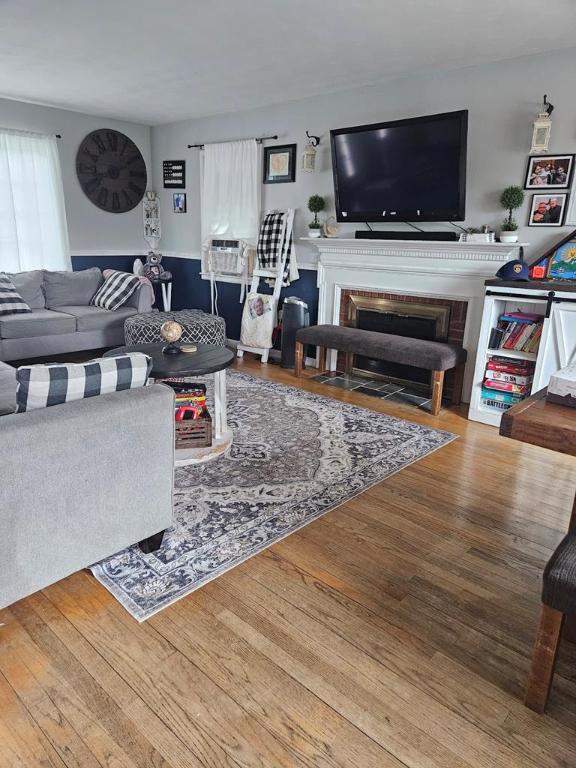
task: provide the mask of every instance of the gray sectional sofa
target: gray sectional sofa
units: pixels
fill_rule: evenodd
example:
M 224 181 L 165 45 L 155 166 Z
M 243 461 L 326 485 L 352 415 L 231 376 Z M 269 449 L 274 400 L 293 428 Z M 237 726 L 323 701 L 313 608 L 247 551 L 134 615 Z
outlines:
M 16 373 L 14 368 L 0 362 L 0 528 L 0 609 L 73 573 L 169 527 L 173 518 L 172 503 L 174 451 L 174 395 L 171 389 L 162 384 L 121 391 L 18 414 L 13 412 L 16 404 Z
M 124 343 L 124 321 L 129 316 L 151 310 L 150 291 L 143 285 L 132 295 L 125 305 L 114 311 L 90 306 L 90 300 L 103 281 L 102 271 L 96 267 L 76 272 L 60 272 L 41 270 L 11 274 L 10 277 L 22 298 L 32 309 L 31 313 L 0 316 L 0 360 L 8 361 L 55 355 L 72 352 L 120 345 Z

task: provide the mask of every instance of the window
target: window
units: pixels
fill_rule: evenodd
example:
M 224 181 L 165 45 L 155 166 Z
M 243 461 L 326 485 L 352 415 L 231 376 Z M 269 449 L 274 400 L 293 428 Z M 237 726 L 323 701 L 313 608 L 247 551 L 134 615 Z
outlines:
M 45 268 L 56 270 L 71 269 L 63 190 L 58 150 L 55 137 L 19 131 L 0 129 L 0 271 L 14 272 Z

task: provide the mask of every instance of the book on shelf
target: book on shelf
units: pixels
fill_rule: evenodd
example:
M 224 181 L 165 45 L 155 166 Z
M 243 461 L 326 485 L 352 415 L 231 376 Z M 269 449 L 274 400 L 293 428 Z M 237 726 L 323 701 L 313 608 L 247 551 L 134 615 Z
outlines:
M 531 313 L 516 312 L 500 315 L 497 324 L 491 331 L 489 339 L 489 349 L 504 349 L 514 351 L 531 352 L 536 351 L 542 329 L 543 319 L 542 315 Z
M 481 400 L 483 405 L 500 410 L 504 410 L 520 402 L 530 394 L 536 362 L 520 359 L 515 359 L 494 355 L 487 360 L 481 391 Z
M 533 376 L 527 372 L 529 369 L 518 369 L 523 372 L 517 372 L 496 369 L 492 369 L 487 365 L 485 376 L 486 380 L 491 380 L 514 383 L 520 385 L 527 385 L 532 384 Z
M 482 390 L 482 398 L 485 399 L 506 403 L 512 405 L 519 403 L 524 399 L 524 396 L 508 392 L 503 392 L 486 388 L 483 385 Z
M 500 391 L 509 392 L 524 396 L 528 393 L 528 386 L 525 384 L 517 384 L 513 382 L 508 382 L 486 378 L 484 382 L 484 387 Z

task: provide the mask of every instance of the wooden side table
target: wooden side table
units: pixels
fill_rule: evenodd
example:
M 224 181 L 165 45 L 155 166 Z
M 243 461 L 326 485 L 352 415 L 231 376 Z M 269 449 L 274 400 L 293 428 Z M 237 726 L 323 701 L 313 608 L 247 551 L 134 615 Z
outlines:
M 576 408 L 553 404 L 545 400 L 547 389 L 542 389 L 534 395 L 509 409 L 503 414 L 500 429 L 500 435 L 576 457 Z M 536 712 L 542 713 L 545 708 L 551 684 L 560 634 L 564 622 L 564 638 L 572 642 L 576 642 L 576 616 L 572 614 L 565 617 L 558 611 L 543 604 L 534 650 L 529 681 L 527 687 L 525 704 Z M 576 526 L 576 496 L 575 498 L 568 527 L 569 532 Z

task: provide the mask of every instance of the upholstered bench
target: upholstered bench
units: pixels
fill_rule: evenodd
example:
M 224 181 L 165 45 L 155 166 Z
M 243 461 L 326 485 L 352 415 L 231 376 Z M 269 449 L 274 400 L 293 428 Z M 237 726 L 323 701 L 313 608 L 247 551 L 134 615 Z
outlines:
M 314 345 L 320 348 L 320 370 L 325 369 L 326 349 L 334 349 L 346 353 L 346 372 L 351 374 L 354 354 L 358 354 L 379 360 L 422 368 L 432 372 L 432 397 L 431 410 L 433 415 L 438 415 L 441 405 L 445 371 L 455 368 L 455 376 L 452 403 L 459 404 L 461 396 L 464 368 L 467 356 L 466 350 L 457 345 L 394 335 L 348 327 L 331 325 L 317 325 L 298 330 L 296 336 L 296 351 L 295 376 L 301 376 L 304 353 L 304 345 Z
M 164 322 L 171 320 L 178 322 L 183 328 L 181 342 L 220 345 L 224 346 L 226 342 L 226 327 L 224 319 L 218 316 L 208 314 L 200 310 L 188 309 L 179 311 L 163 312 L 149 312 L 145 314 L 138 314 L 128 318 L 125 322 L 124 326 L 125 344 L 130 345 L 161 342 L 160 329 Z

